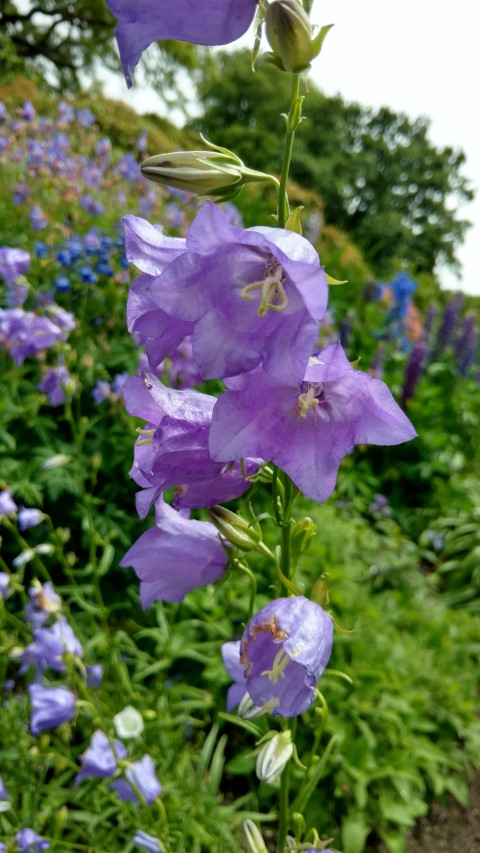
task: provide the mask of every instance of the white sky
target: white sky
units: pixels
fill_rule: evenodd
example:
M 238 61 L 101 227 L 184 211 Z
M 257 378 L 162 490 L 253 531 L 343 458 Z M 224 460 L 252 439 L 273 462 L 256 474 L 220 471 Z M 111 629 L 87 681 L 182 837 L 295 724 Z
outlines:
M 379 107 L 384 105 L 406 113 L 412 118 L 426 114 L 431 120 L 430 138 L 437 147 L 461 147 L 468 157 L 463 171 L 478 194 L 476 200 L 462 208 L 461 216 L 474 222 L 458 255 L 463 265 L 459 277 L 447 271 L 440 274 L 444 287 L 480 294 L 480 123 L 479 112 L 480 52 L 478 47 L 480 12 L 475 0 L 458 0 L 453 4 L 440 0 L 405 0 L 396 3 L 377 0 L 315 0 L 312 19 L 318 25 L 335 23 L 327 37 L 321 55 L 314 63 L 311 77 L 327 95 L 340 94 L 347 100 L 355 100 L 367 106 Z M 135 87 L 128 93 L 122 82 L 109 77 L 105 82 L 106 93 L 126 100 L 140 112 L 156 110 L 162 115 L 166 110 L 154 92 Z M 250 33 L 239 43 L 252 45 Z M 304 110 L 308 116 L 308 98 Z

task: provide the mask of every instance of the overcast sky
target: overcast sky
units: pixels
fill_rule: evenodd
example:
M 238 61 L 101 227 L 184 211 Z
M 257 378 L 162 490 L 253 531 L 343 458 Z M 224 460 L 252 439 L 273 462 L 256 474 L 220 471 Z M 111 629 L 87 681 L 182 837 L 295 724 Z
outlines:
M 412 118 L 426 114 L 431 120 L 430 138 L 437 147 L 461 147 L 468 157 L 463 171 L 479 196 L 463 208 L 460 215 L 474 222 L 459 253 L 463 268 L 458 277 L 446 271 L 439 276 L 445 287 L 480 294 L 480 145 L 479 95 L 480 65 L 478 42 L 480 26 L 480 14 L 473 0 L 459 0 L 448 4 L 443 0 L 405 0 L 395 3 L 382 0 L 315 0 L 312 17 L 315 24 L 333 23 L 334 27 L 327 36 L 321 55 L 313 64 L 312 79 L 327 94 L 340 94 L 347 100 L 356 100 L 365 105 L 376 107 L 384 105 L 406 113 Z M 155 109 L 164 114 L 161 102 L 154 93 L 135 88 L 128 93 L 122 82 L 109 80 L 106 86 L 107 94 L 126 98 L 140 113 Z M 250 33 L 241 40 L 241 46 L 253 43 Z

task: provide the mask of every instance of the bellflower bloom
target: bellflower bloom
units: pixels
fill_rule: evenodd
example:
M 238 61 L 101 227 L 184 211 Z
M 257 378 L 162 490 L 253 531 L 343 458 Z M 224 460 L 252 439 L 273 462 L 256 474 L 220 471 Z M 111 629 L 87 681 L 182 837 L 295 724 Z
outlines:
M 4 600 L 8 598 L 12 593 L 10 585 L 10 581 L 11 577 L 8 573 L 4 572 L 0 572 L 0 597 L 4 599 Z
M 31 705 L 31 734 L 36 736 L 45 730 L 56 727 L 63 723 L 70 721 L 74 717 L 76 702 L 75 696 L 70 690 L 60 687 L 46 687 L 38 682 L 33 682 L 28 687 Z
M 18 517 L 17 517 L 19 529 L 23 531 L 29 528 L 36 526 L 42 522 L 44 515 L 39 509 L 22 507 L 18 510 Z
M 15 514 L 17 510 L 17 506 L 14 501 L 9 490 L 5 488 L 5 490 L 0 491 L 0 518 L 9 516 Z
M 86 674 L 86 682 L 87 686 L 97 689 L 99 688 L 103 677 L 103 666 L 100 662 L 96 664 L 88 665 L 85 666 Z
M 48 368 L 42 380 L 38 385 L 38 389 L 47 395 L 49 402 L 52 407 L 56 407 L 63 404 L 66 398 L 64 387 L 65 383 L 70 379 L 70 375 L 66 367 L 62 365 L 56 367 Z
M 0 247 L 0 274 L 4 279 L 8 287 L 11 287 L 19 276 L 26 273 L 30 265 L 30 254 L 22 249 L 6 247 Z
M 137 494 L 137 509 L 141 517 L 145 516 L 154 500 L 162 490 L 172 487 L 178 487 L 174 503 L 176 507 L 196 508 L 225 502 L 240 496 L 251 486 L 247 478 L 256 472 L 261 461 L 257 459 L 246 459 L 244 465 L 244 476 L 238 463 L 226 465 L 212 460 L 208 448 L 211 420 L 216 398 L 193 390 L 180 391 L 166 387 L 155 377 L 149 374 L 143 378 L 135 377 L 128 379 L 124 386 L 124 396 L 128 413 L 148 420 L 135 447 L 134 462 L 130 475 L 145 491 Z
M 241 661 L 246 679 L 246 687 L 254 703 L 271 713 L 290 718 L 307 710 L 315 698 L 315 687 L 329 660 L 333 642 L 333 620 L 318 604 L 301 596 L 272 600 L 254 616 L 246 626 L 241 642 Z
M 321 503 L 330 496 L 335 486 L 340 461 L 357 444 L 395 445 L 413 438 L 416 434 L 412 425 L 395 401 L 383 382 L 353 368 L 339 343 L 326 348 L 310 359 L 303 381 L 295 385 L 283 383 L 260 369 L 230 381 L 231 388 L 218 399 L 213 412 L 209 443 L 211 458 L 220 461 L 255 456 L 272 461 L 286 472 L 301 491 L 310 498 Z
M 328 290 L 324 273 L 315 250 L 307 240 L 292 231 L 267 227 L 243 229 L 233 226 L 223 212 L 212 202 L 206 201 L 189 227 L 186 239 L 156 236 L 161 248 L 160 263 L 164 271 L 150 280 L 143 276 L 136 283 L 136 303 L 129 306 L 130 331 L 138 330 L 148 338 L 154 338 L 154 314 L 160 309 L 170 316 L 178 334 L 177 346 L 181 341 L 178 323 L 193 324 L 192 343 L 194 357 L 204 378 L 220 378 L 246 372 L 261 364 L 267 373 L 282 381 L 294 381 L 303 374 L 310 355 L 317 342 L 320 322 L 326 310 Z M 153 245 L 145 245 L 146 226 L 133 217 L 126 217 L 126 256 L 144 272 L 157 253 Z M 165 268 L 165 250 L 172 252 L 172 260 Z M 173 258 L 175 245 L 178 255 Z
M 55 591 L 50 581 L 42 585 L 37 579 L 33 579 L 32 585 L 28 591 L 29 601 L 25 610 L 25 620 L 31 624 L 34 628 L 41 628 L 48 620 L 51 615 L 59 611 L 61 607 L 61 599 Z
M 9 800 L 10 798 L 9 794 L 4 785 L 2 778 L 0 776 L 0 800 Z
M 155 600 L 181 601 L 189 591 L 220 579 L 224 574 L 228 560 L 227 555 L 214 526 L 208 522 L 187 519 L 160 498 L 156 502 L 155 516 L 157 525 L 143 533 L 127 552 L 120 563 L 121 567 L 132 566 L 140 580 L 140 596 L 142 607 L 146 610 Z
M 94 777 L 103 778 L 107 778 L 113 775 L 117 768 L 118 759 L 123 759 L 127 756 L 127 751 L 124 745 L 119 741 L 115 739 L 113 749 L 107 736 L 102 731 L 98 730 L 93 733 L 90 745 L 87 749 L 80 757 L 82 768 L 76 776 L 74 782 L 75 786 L 79 784 L 86 778 Z
M 151 805 L 160 794 L 162 789 L 160 784 L 155 774 L 155 769 L 153 761 L 150 755 L 146 754 L 141 760 L 132 762 L 130 766 L 125 772 L 125 778 L 118 779 L 110 785 L 111 789 L 116 791 L 123 801 L 138 802 L 138 797 L 131 785 L 134 785 L 147 804 Z
M 144 729 L 144 723 L 141 715 L 133 706 L 129 705 L 113 717 L 113 722 L 115 730 L 118 736 L 124 739 L 135 738 L 139 737 L 142 733 Z
M 15 838 L 18 845 L 18 853 L 39 853 L 50 848 L 50 842 L 40 836 L 33 830 L 29 828 L 25 828 L 16 833 Z
M 38 673 L 43 673 L 48 666 L 58 672 L 65 671 L 64 655 L 69 654 L 79 657 L 83 656 L 83 649 L 64 616 L 60 616 L 51 626 L 34 629 L 33 634 L 33 642 L 26 647 L 23 653 L 21 672 L 25 672 L 30 665 L 34 666 Z
M 221 651 L 224 665 L 228 673 L 234 682 L 228 689 L 226 709 L 230 711 L 241 701 L 246 691 L 246 679 L 244 673 L 244 668 L 240 660 L 240 641 L 230 641 L 222 644 Z
M 134 835 L 132 842 L 144 850 L 149 851 L 149 853 L 162 853 L 163 849 L 157 839 L 141 830 L 137 830 Z
M 154 0 L 138 0 L 134 3 L 129 0 L 108 0 L 107 4 L 111 12 L 120 20 L 115 33 L 119 49 L 122 66 L 128 87 L 132 85 L 133 72 L 143 52 L 155 41 L 172 39 L 200 45 L 223 45 L 233 42 L 246 32 L 255 15 L 257 0 L 198 0 L 193 5 L 187 0 L 162 0 L 161 4 Z

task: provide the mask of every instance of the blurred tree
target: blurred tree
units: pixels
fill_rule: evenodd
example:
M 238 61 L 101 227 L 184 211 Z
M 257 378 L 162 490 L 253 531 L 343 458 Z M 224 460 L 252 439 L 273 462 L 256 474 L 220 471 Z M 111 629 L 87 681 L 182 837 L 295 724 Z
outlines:
M 290 176 L 299 183 L 321 194 L 326 202 L 325 221 L 346 231 L 362 250 L 379 275 L 388 275 L 403 263 L 416 271 L 432 272 L 438 264 L 457 265 L 456 252 L 469 223 L 458 215 L 459 206 L 473 198 L 473 193 L 461 171 L 465 161 L 464 153 L 451 147 L 437 148 L 428 140 L 429 120 L 424 117 L 413 120 L 384 107 L 378 110 L 343 101 L 341 97 L 327 98 L 310 82 L 305 120 L 298 128 Z M 212 141 L 231 148 L 252 168 L 280 170 L 283 142 L 281 114 L 288 109 L 290 86 L 289 77 L 270 66 L 261 67 L 253 76 L 247 51 L 233 53 L 219 52 L 215 66 L 205 69 L 198 89 L 204 113 L 190 124 L 190 129 L 202 131 Z
M 115 19 L 109 11 L 104 0 L 0 0 L 0 55 L 14 51 L 19 61 L 24 61 L 24 68 L 32 67 L 50 80 L 63 91 L 72 91 L 79 88 L 81 75 L 93 77 L 98 61 L 111 70 L 121 74 L 120 64 L 114 37 Z M 195 46 L 179 42 L 165 41 L 158 45 L 153 62 L 152 54 L 147 54 L 143 66 L 149 82 L 154 85 L 161 83 L 163 94 L 175 86 L 176 72 L 180 66 L 191 70 L 196 67 L 199 52 Z

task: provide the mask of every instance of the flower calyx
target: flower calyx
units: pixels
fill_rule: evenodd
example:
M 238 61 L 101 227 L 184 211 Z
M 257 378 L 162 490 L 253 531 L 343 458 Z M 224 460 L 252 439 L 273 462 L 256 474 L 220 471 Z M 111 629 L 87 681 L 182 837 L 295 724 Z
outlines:
M 208 513 L 209 519 L 223 537 L 234 546 L 243 551 L 247 551 L 256 550 L 262 540 L 261 531 L 259 525 L 250 523 L 241 516 L 219 505 L 208 508 Z

